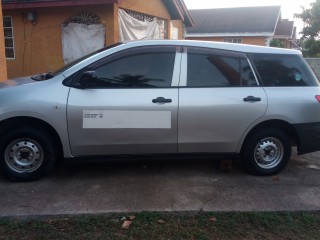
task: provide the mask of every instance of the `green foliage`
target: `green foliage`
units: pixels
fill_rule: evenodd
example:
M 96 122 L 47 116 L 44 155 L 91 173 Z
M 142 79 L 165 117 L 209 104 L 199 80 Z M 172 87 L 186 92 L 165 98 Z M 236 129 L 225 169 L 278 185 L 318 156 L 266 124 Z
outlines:
M 301 34 L 303 35 L 302 38 L 312 39 L 316 39 L 319 38 L 320 32 L 320 0 L 316 0 L 316 1 L 310 4 L 312 8 L 306 9 L 302 8 L 302 13 L 298 14 L 295 14 L 295 17 L 300 19 L 304 21 L 307 25 L 302 29 Z
M 285 46 L 283 42 L 281 40 L 277 39 L 272 39 L 270 42 L 270 46 L 272 47 L 285 48 Z
M 320 41 L 319 41 L 312 39 L 308 39 L 304 41 L 303 42 L 303 52 L 305 57 L 320 57 Z

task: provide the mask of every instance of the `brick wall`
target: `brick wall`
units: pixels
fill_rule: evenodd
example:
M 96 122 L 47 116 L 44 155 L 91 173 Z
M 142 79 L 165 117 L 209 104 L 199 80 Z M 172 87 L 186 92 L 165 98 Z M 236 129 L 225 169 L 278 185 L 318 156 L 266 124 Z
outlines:
M 106 46 L 119 42 L 118 7 L 165 19 L 170 20 L 170 14 L 162 0 L 126 0 L 124 1 L 119 1 L 119 4 L 110 4 L 79 6 L 59 7 L 41 8 L 37 8 L 38 21 L 36 26 L 33 26 L 30 21 L 22 21 L 22 15 L 26 10 L 24 9 L 4 10 L 4 14 L 12 17 L 13 25 L 15 52 L 15 60 L 7 60 L 8 77 L 13 78 L 31 75 L 43 72 L 56 70 L 64 65 L 62 54 L 61 35 L 61 24 L 72 16 L 84 11 L 90 12 L 100 16 L 102 22 L 106 28 Z
M 1 0 L 0 1 L 0 81 L 3 81 L 7 79 L 7 74 L 6 61 L 5 54 L 4 39 L 3 22 L 2 9 Z
M 307 61 L 312 68 L 316 74 L 320 82 L 320 58 L 306 58 Z

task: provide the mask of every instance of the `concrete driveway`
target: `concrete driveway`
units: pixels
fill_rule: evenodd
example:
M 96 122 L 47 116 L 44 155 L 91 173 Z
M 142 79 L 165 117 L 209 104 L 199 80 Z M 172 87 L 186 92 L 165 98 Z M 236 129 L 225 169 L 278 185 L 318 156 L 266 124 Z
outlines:
M 85 163 L 60 166 L 54 173 L 40 181 L 28 183 L 12 183 L 0 178 L 0 216 L 22 216 L 97 213 L 147 211 L 194 211 L 198 210 L 211 211 L 262 211 L 285 210 L 320 210 L 320 152 L 299 156 L 294 155 L 286 169 L 279 176 L 269 177 L 257 177 L 249 175 L 242 170 L 240 162 L 234 161 L 230 174 L 220 171 L 217 162 L 208 159 L 186 160 L 165 160 L 161 161 L 143 160 L 108 161 L 101 163 Z

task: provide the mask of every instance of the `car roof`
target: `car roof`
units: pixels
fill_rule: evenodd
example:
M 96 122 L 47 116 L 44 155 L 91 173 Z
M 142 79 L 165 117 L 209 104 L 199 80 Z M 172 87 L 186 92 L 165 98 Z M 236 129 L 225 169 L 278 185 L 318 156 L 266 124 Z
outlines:
M 261 46 L 242 44 L 218 42 L 202 41 L 192 40 L 141 40 L 137 41 L 127 41 L 123 43 L 128 47 L 148 46 L 157 45 L 185 46 L 202 47 L 217 49 L 224 50 L 234 51 L 246 53 L 259 53 L 282 54 L 300 54 L 300 56 L 302 51 L 289 49 Z

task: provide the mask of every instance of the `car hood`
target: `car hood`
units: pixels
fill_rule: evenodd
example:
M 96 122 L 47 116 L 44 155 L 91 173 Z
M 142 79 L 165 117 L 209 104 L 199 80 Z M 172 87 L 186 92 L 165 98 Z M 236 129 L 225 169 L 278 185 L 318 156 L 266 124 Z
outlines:
M 24 77 L 20 78 L 12 79 L 6 81 L 0 82 L 0 88 L 5 88 L 19 85 L 33 83 L 38 82 L 36 81 L 31 78 L 31 76 L 28 77 Z

